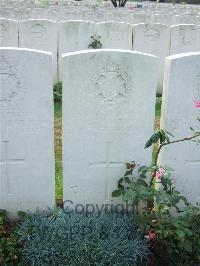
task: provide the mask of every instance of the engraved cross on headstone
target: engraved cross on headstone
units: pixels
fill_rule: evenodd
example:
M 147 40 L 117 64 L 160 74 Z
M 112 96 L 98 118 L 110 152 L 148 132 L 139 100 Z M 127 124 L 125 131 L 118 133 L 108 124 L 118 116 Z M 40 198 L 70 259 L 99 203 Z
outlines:
M 192 165 L 194 165 L 199 164 L 200 166 L 200 160 L 187 160 L 186 163 Z
M 106 160 L 101 162 L 90 163 L 90 166 L 93 167 L 104 167 L 106 168 L 105 183 L 105 201 L 109 201 L 110 200 L 111 192 L 113 191 L 111 191 L 109 179 L 111 174 L 110 171 L 111 168 L 114 167 L 121 167 L 125 166 L 125 162 L 120 162 L 112 161 L 110 158 L 110 148 L 111 144 L 110 142 L 106 142 Z
M 10 165 L 16 164 L 20 164 L 24 163 L 25 159 L 24 157 L 22 158 L 15 158 L 17 157 L 10 158 L 9 155 L 9 141 L 2 141 L 1 144 L 1 156 L 0 163 L 1 167 L 3 164 L 5 167 L 5 174 L 6 182 L 7 194 L 9 195 L 13 195 L 13 193 L 11 191 L 11 180 Z

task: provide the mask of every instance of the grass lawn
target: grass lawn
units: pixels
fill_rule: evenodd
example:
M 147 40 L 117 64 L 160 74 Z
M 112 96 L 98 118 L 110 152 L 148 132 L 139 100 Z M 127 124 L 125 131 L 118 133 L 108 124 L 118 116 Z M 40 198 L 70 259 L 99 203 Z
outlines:
M 56 179 L 56 199 L 58 200 L 62 200 L 63 196 L 62 195 L 63 184 L 62 157 L 62 114 L 62 105 L 59 103 L 55 103 L 54 108 L 54 115 L 55 121 L 54 125 L 55 131 L 54 129 L 55 135 L 55 157 L 56 161 L 55 163 L 55 167 L 56 175 L 55 173 Z
M 54 107 L 55 125 L 55 131 L 54 129 L 55 135 L 55 155 L 56 161 L 55 165 L 56 171 L 56 197 L 57 201 L 58 201 L 62 200 L 63 196 L 62 197 L 63 181 L 62 161 L 62 139 L 61 135 L 62 129 L 62 105 L 59 103 L 55 103 Z M 157 98 L 155 110 L 156 119 L 155 120 L 155 129 L 159 128 L 160 117 L 161 109 L 161 98 Z M 155 153 L 158 146 L 154 146 L 153 151 L 153 158 L 155 157 Z M 149 137 L 151 136 L 147 136 L 147 138 Z

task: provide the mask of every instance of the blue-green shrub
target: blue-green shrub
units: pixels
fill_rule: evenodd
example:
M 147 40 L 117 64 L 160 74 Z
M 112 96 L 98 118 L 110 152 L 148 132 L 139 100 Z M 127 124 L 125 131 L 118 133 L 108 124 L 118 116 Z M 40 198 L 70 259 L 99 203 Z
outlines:
M 27 265 L 98 265 L 142 265 L 148 258 L 149 254 L 148 243 L 142 237 L 138 230 L 132 222 L 130 217 L 117 214 L 110 214 L 92 215 L 88 216 L 79 214 L 69 214 L 65 213 L 61 210 L 56 210 L 50 215 L 38 213 L 28 216 L 18 229 L 20 240 L 24 243 L 23 256 L 24 263 Z

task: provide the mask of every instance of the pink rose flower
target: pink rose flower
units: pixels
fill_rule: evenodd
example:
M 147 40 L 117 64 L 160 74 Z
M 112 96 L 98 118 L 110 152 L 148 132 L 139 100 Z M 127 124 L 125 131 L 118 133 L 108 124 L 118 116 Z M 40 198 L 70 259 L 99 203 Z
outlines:
M 159 168 L 157 172 L 156 170 L 156 178 L 160 180 L 164 175 L 165 174 L 165 170 L 163 168 Z
M 151 240 L 155 239 L 156 235 L 154 232 L 150 231 L 149 231 L 145 237 L 146 238 L 151 241 Z
M 194 106 L 198 109 L 200 109 L 200 101 L 193 101 Z

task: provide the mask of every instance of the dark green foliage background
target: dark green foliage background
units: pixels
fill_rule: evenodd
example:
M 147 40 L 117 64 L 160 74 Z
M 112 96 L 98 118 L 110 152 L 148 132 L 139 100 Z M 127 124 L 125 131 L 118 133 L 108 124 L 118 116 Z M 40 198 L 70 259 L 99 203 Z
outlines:
M 17 241 L 18 236 L 17 236 L 15 228 L 16 228 L 16 223 L 10 221 L 5 210 L 0 209 L 0 265 L 4 266 L 11 265 L 11 266 L 20 265 L 22 245 L 20 245 Z
M 60 81 L 61 82 L 57 82 L 54 86 L 53 90 L 54 96 L 54 102 L 59 103 L 63 102 L 62 101 L 62 82 Z
M 67 214 L 60 210 L 56 210 L 49 216 L 38 213 L 27 218 L 20 227 L 18 231 L 21 240 L 24 244 L 23 255 L 25 265 L 28 265 L 95 265 L 141 265 L 147 260 L 149 253 L 148 244 L 138 231 L 130 217 L 117 214 L 102 214 L 98 217 L 97 215 Z

